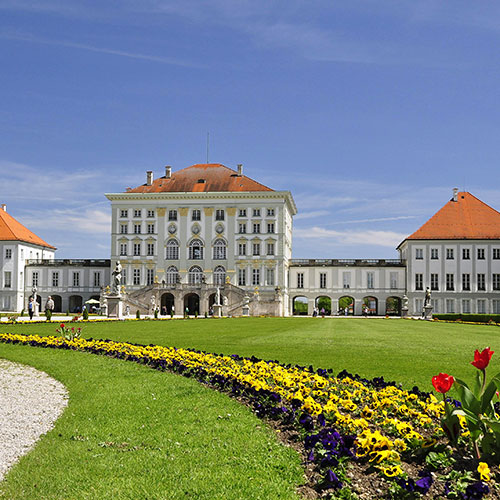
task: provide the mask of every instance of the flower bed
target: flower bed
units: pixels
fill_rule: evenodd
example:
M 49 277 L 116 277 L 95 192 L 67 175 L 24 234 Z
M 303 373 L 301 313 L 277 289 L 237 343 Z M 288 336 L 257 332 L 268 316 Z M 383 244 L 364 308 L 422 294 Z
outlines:
M 167 370 L 191 377 L 229 394 L 252 407 L 258 416 L 266 419 L 278 430 L 280 435 L 303 454 L 309 485 L 309 495 L 349 498 L 381 498 L 416 498 L 420 496 L 460 498 L 481 498 L 488 492 L 495 497 L 495 476 L 485 463 L 472 458 L 466 431 L 460 437 L 460 447 L 452 448 L 447 444 L 440 420 L 444 415 L 444 405 L 431 394 L 422 392 L 415 387 L 409 392 L 379 378 L 370 381 L 344 372 L 334 376 L 331 370 L 281 364 L 275 361 L 212 354 L 194 350 L 152 345 L 146 346 L 114 341 L 77 338 L 70 340 L 60 337 L 42 337 L 34 335 L 0 334 L 0 342 L 84 351 L 142 363 L 160 370 Z

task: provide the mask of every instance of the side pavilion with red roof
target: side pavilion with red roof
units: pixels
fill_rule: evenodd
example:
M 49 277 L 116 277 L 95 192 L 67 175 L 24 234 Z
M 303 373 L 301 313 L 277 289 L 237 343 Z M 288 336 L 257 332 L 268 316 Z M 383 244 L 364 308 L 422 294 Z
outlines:
M 433 313 L 488 314 L 500 314 L 500 213 L 468 192 L 459 192 L 455 188 L 452 198 L 432 217 L 398 246 L 401 258 L 406 261 L 407 288 L 410 314 L 418 315 L 422 311 L 425 289 L 430 288 Z

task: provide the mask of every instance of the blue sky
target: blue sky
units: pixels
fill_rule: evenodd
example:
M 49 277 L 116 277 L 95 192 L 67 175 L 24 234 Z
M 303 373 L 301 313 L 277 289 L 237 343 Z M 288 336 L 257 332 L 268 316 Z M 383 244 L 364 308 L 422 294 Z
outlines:
M 245 174 L 275 189 L 290 189 L 298 206 L 293 243 L 295 258 L 396 258 L 395 246 L 450 199 L 453 186 L 471 192 L 496 209 L 500 209 L 499 167 L 500 135 L 500 2 L 373 0 L 321 1 L 199 0 L 83 1 L 67 0 L 0 0 L 0 137 L 1 203 L 7 203 L 9 212 L 58 249 L 58 258 L 109 258 L 109 203 L 103 195 L 144 183 L 146 169 L 163 176 L 163 165 L 170 164 L 175 170 L 206 161 L 206 131 L 211 132 L 209 160 L 232 167 L 243 162 Z

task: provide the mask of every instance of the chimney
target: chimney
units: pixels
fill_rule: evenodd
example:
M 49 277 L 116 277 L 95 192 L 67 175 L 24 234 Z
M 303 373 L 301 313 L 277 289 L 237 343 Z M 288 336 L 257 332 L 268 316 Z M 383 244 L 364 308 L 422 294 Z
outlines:
M 243 174 L 243 166 L 242 164 L 238 164 L 237 166 L 238 172 L 238 176 L 242 176 Z
M 458 188 L 453 188 L 453 201 L 456 202 L 458 201 Z
M 2 204 L 1 207 L 3 210 L 3 211 L 7 212 L 6 204 Z
M 151 171 L 147 171 L 146 174 L 147 174 L 147 178 L 146 185 L 151 186 L 153 182 L 153 172 Z
M 165 177 L 168 179 L 172 178 L 171 177 L 171 171 L 172 167 L 170 165 L 166 165 L 168 166 L 165 166 Z

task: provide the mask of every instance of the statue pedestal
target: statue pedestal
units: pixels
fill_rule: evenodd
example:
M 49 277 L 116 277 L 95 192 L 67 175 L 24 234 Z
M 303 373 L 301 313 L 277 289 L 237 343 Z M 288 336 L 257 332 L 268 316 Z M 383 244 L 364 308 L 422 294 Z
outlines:
M 403 307 L 401 310 L 401 317 L 404 318 L 408 317 L 408 311 L 409 311 L 408 307 Z
M 34 315 L 35 317 L 39 317 L 39 311 L 40 307 L 37 301 L 36 303 L 35 301 L 34 306 L 34 310 L 33 308 Z
M 214 304 L 213 307 L 213 316 L 218 318 L 222 317 L 222 305 Z
M 424 306 L 423 311 L 423 319 L 428 320 L 432 320 L 432 311 L 433 307 L 430 305 L 426 305 L 428 306 Z
M 123 304 L 121 296 L 113 296 L 107 295 L 107 317 L 110 318 L 123 319 Z

